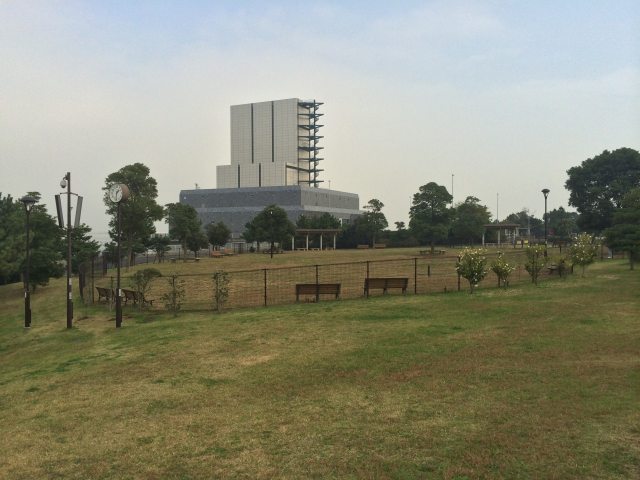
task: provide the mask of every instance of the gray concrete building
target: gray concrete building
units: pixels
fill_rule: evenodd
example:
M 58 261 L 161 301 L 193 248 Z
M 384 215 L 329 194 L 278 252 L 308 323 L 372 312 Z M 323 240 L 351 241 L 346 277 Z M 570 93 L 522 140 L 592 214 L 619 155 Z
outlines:
M 239 239 L 245 229 L 245 225 L 267 206 L 274 203 L 286 211 L 290 220 L 294 222 L 302 215 L 309 217 L 329 213 L 345 223 L 350 222 L 361 213 L 357 194 L 320 188 L 322 181 L 320 163 L 323 159 L 318 155 L 321 150 L 319 131 L 323 125 L 319 124 L 321 101 L 289 99 L 231 106 L 231 165 L 217 165 L 216 189 L 184 190 L 180 192 L 180 202 L 193 206 L 198 213 L 203 224 L 222 221 L 231 229 L 234 239 Z
M 359 199 L 357 194 L 300 185 L 286 186 L 237 188 L 184 190 L 180 192 L 180 202 L 194 207 L 198 213 L 204 225 L 213 222 L 223 222 L 231 229 L 234 238 L 239 238 L 245 228 L 246 223 L 251 221 L 254 217 L 268 205 L 275 204 L 287 211 L 288 218 L 295 223 L 302 214 L 310 218 L 328 212 L 345 223 L 352 221 L 359 213 Z

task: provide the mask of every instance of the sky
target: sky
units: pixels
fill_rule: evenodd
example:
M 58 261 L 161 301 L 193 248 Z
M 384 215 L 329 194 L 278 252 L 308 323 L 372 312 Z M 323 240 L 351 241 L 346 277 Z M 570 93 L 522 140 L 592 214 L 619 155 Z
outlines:
M 146 1 L 0 0 L 0 193 L 20 197 L 29 191 L 39 191 L 51 214 L 56 214 L 53 199 L 66 172 L 71 172 L 72 190 L 84 197 L 82 217 L 100 241 L 107 240 L 107 218 L 101 192 L 108 174 L 136 161 L 147 165 L 158 184 L 158 203 L 176 202 L 181 189 L 216 188 L 216 165 L 230 164 L 229 105 L 297 97 L 323 101 L 323 186 L 359 194 L 361 206 L 374 197 L 382 201 L 391 228 L 396 221 L 407 222 L 412 198 L 420 186 L 432 181 L 452 189 L 455 203 L 475 195 L 499 219 L 526 208 L 539 218 L 544 212 L 543 188 L 549 188 L 548 208 L 568 207 L 568 193 L 564 187 L 567 169 L 604 151 L 624 147 L 640 150 L 640 1 L 615 1 L 362 1 L 308 2 L 290 1 Z

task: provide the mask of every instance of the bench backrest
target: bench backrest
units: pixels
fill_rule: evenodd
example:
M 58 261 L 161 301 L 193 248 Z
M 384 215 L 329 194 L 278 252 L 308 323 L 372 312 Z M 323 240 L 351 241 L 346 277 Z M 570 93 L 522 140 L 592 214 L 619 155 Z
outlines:
M 339 294 L 340 290 L 341 284 L 296 284 L 296 294 L 316 294 L 316 292 L 319 294 Z
M 386 278 L 369 278 L 365 279 L 365 288 L 401 288 L 405 289 L 408 285 L 408 278 L 392 277 Z

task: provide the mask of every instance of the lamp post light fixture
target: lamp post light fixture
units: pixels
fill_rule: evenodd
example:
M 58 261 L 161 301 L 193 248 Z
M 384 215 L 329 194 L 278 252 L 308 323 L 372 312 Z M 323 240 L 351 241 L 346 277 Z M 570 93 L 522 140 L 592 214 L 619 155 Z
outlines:
M 37 200 L 34 196 L 26 195 L 20 199 L 24 206 L 26 214 L 26 266 L 24 276 L 24 296 L 25 300 L 24 323 L 24 328 L 30 328 L 31 324 L 30 290 L 29 276 L 30 268 L 30 213 Z
M 547 198 L 550 191 L 549 189 L 545 188 L 542 191 L 542 192 L 544 196 L 545 204 L 544 225 L 544 231 L 545 249 L 544 253 L 545 259 L 547 256 L 547 250 L 548 240 L 547 236 L 548 234 L 548 230 L 547 226 L 548 226 L 547 204 Z

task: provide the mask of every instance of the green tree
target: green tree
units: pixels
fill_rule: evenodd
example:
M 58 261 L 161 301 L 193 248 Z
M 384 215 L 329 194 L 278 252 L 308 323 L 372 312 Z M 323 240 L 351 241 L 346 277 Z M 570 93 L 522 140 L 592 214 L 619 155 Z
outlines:
M 430 182 L 420 187 L 418 192 L 413 197 L 413 202 L 410 211 L 410 217 L 409 228 L 421 244 L 429 244 L 433 254 L 435 243 L 446 240 L 449 230 L 451 213 L 448 207 L 453 198 L 444 186 L 439 185 L 434 182 Z
M 220 247 L 225 245 L 229 240 L 231 236 L 231 232 L 229 228 L 222 222 L 216 223 L 212 222 L 207 225 L 206 230 L 206 234 L 208 238 L 209 243 L 215 247 Z
M 29 278 L 31 291 L 35 291 L 37 285 L 47 285 L 51 277 L 58 278 L 62 276 L 64 272 L 63 258 L 60 252 L 63 250 L 62 231 L 53 217 L 48 214 L 45 205 L 37 204 L 32 207 L 30 218 L 30 248 L 31 256 Z M 26 257 L 23 253 L 20 269 L 21 273 L 25 268 Z M 40 193 L 30 191 L 30 195 L 40 199 Z
M 96 256 L 100 250 L 100 244 L 90 236 L 91 228 L 85 224 L 82 224 L 71 230 L 72 256 L 72 271 L 77 274 L 81 264 L 90 260 Z M 66 259 L 67 251 L 66 228 L 62 234 L 62 245 L 61 256 Z
M 117 238 L 117 205 L 111 202 L 108 196 L 108 190 L 113 184 L 120 183 L 127 185 L 131 194 L 128 200 L 122 203 L 121 210 L 122 239 L 130 264 L 134 264 L 135 254 L 145 251 L 145 247 L 149 242 L 151 235 L 155 233 L 154 222 L 162 219 L 164 215 L 164 210 L 156 201 L 158 193 L 156 180 L 149 175 L 150 169 L 140 162 L 125 166 L 108 176 L 105 181 L 104 192 L 104 202 L 107 208 L 107 214 L 111 216 L 109 234 L 115 242 Z
M 285 210 L 275 205 L 269 205 L 262 210 L 252 221 L 247 224 L 247 228 L 243 236 L 249 242 L 248 238 L 258 242 L 265 241 L 270 243 L 271 257 L 273 257 L 274 247 L 276 243 L 282 243 L 288 238 L 295 234 L 295 226 L 288 218 Z
M 611 226 L 615 210 L 620 208 L 623 196 L 632 189 L 640 186 L 640 152 L 629 148 L 622 148 L 612 151 L 605 150 L 601 154 L 583 161 L 580 166 L 572 167 L 567 172 L 568 178 L 564 186 L 570 191 L 569 205 L 576 207 L 580 215 L 578 219 L 578 226 L 583 230 L 593 233 L 598 233 Z
M 557 209 L 551 210 L 548 214 L 548 223 L 549 235 L 552 242 L 568 242 L 578 231 L 577 220 L 579 215 L 575 212 L 567 212 L 562 206 Z
M 155 252 L 158 263 L 163 263 L 165 254 L 170 250 L 170 240 L 169 236 L 155 234 L 149 239 L 148 247 Z
M 615 212 L 613 219 L 613 226 L 606 230 L 605 233 L 607 244 L 610 248 L 626 252 L 628 256 L 629 260 L 630 269 L 634 270 L 634 263 L 640 260 L 640 188 L 635 188 L 626 194 L 621 203 L 621 208 Z
M 191 251 L 194 253 L 194 257 L 197 257 L 199 250 L 208 247 L 208 239 L 205 233 L 200 229 L 193 232 L 186 238 L 186 245 L 189 251 Z
M 361 231 L 369 240 L 372 245 L 375 244 L 376 236 L 385 229 L 387 228 L 388 224 L 385 215 L 381 212 L 384 205 L 380 200 L 373 198 L 363 207 L 365 211 L 358 221 L 358 227 Z
M 467 243 L 471 245 L 481 240 L 484 229 L 484 225 L 489 223 L 490 219 L 490 214 L 486 206 L 480 204 L 479 199 L 473 196 L 468 196 L 465 201 L 456 205 L 453 210 L 453 218 L 451 224 L 451 231 L 453 238 L 457 241 Z
M 185 254 L 188 249 L 192 251 L 192 246 L 196 245 L 196 249 L 198 249 L 197 244 L 201 243 L 202 237 L 200 233 L 202 229 L 200 220 L 196 211 L 192 206 L 181 203 L 171 203 L 166 205 L 166 221 L 169 227 L 169 236 L 174 239 L 179 241 Z
M 594 236 L 585 233 L 578 236 L 571 246 L 570 251 L 570 256 L 573 264 L 578 265 L 582 267 L 582 275 L 584 278 L 586 266 L 594 262 L 597 256 L 599 246 Z
M 25 214 L 21 206 L 20 202 L 16 201 L 9 195 L 3 197 L 0 192 L 0 284 L 4 284 L 18 281 L 20 277 L 20 269 L 25 253 Z
M 464 248 L 457 260 L 456 266 L 456 270 L 459 275 L 468 280 L 470 288 L 470 293 L 473 293 L 478 284 L 483 280 L 488 272 L 486 268 L 487 259 L 486 256 L 486 250 L 480 249 L 476 249 Z

